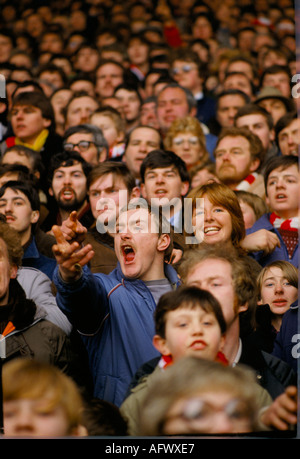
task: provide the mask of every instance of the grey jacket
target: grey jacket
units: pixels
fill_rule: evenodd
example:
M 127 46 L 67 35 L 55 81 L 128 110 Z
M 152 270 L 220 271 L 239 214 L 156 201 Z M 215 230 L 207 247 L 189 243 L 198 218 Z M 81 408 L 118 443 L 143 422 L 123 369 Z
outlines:
M 25 267 L 20 267 L 18 270 L 17 280 L 24 290 L 27 298 L 33 300 L 38 306 L 44 310 L 46 314 L 45 319 L 61 328 L 69 336 L 72 329 L 72 326 L 63 312 L 58 308 L 55 297 L 52 291 L 51 282 L 49 278 L 43 273 L 35 268 Z

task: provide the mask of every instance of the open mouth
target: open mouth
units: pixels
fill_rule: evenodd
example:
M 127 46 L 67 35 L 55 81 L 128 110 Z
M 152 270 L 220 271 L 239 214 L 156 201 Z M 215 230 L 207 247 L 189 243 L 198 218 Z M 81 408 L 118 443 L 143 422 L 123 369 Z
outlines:
M 122 246 L 122 252 L 125 264 L 128 264 L 133 262 L 135 258 L 135 252 L 133 248 L 129 245 L 126 245 Z
M 190 346 L 191 349 L 196 350 L 202 350 L 206 348 L 207 344 L 202 340 L 197 340 L 193 342 Z
M 75 193 L 73 189 L 68 188 L 61 190 L 60 197 L 65 200 L 67 200 L 65 201 L 71 200 L 75 197 Z
M 15 221 L 15 217 L 8 215 L 6 215 L 6 221 L 7 223 Z
M 285 200 L 287 197 L 285 194 L 281 193 L 276 195 L 276 200 L 280 200 L 278 201 L 282 200 Z
M 213 227 L 208 227 L 204 228 L 204 233 L 205 235 L 209 234 L 207 235 L 212 235 L 217 234 L 220 230 L 220 228 L 212 226 Z

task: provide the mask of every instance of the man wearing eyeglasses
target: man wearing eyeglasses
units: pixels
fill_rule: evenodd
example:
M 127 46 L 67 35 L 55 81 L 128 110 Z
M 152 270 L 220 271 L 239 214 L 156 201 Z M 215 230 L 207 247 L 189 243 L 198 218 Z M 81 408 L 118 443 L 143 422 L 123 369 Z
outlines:
M 197 111 L 196 116 L 199 121 L 205 124 L 213 117 L 215 116 L 215 112 L 216 104 L 214 99 L 205 94 L 205 70 L 204 65 L 200 60 L 196 52 L 184 49 L 179 49 L 174 52 L 170 68 L 171 75 L 174 80 L 183 87 L 189 89 L 193 94 L 197 102 Z
M 70 128 L 65 132 L 63 140 L 63 147 L 66 152 L 77 151 L 82 156 L 85 161 L 92 165 L 96 165 L 106 160 L 108 155 L 108 146 L 101 129 L 92 125 L 84 124 L 82 125 L 78 125 Z

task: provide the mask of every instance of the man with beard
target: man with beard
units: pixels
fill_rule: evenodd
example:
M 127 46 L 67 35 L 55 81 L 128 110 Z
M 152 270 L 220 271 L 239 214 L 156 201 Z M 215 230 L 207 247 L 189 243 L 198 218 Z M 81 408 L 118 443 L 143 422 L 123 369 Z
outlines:
M 219 180 L 233 190 L 237 190 L 241 189 L 258 195 L 263 199 L 265 196 L 265 190 L 263 176 L 256 172 L 263 160 L 264 154 L 264 149 L 261 141 L 259 137 L 247 128 L 241 127 L 231 127 L 223 130 L 221 134 L 219 135 L 214 153 L 216 166 L 216 173 Z
M 92 166 L 84 160 L 80 154 L 74 150 L 70 152 L 63 152 L 53 156 L 48 177 L 49 183 L 49 194 L 52 199 L 50 205 L 49 214 L 43 224 L 43 230 L 49 232 L 54 224 L 61 225 L 63 221 L 67 219 L 72 211 L 77 210 L 78 219 L 85 227 L 89 228 L 94 221 L 87 198 L 87 178 Z

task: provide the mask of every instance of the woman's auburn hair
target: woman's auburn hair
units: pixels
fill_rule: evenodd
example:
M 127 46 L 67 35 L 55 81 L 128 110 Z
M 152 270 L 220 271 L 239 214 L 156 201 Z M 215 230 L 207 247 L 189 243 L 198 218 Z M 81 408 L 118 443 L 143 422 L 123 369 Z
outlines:
M 232 224 L 232 230 L 231 239 L 232 243 L 235 247 L 239 247 L 246 234 L 245 226 L 242 211 L 240 207 L 239 201 L 233 190 L 232 190 L 225 184 L 215 182 L 211 182 L 195 188 L 190 191 L 186 198 L 192 198 L 192 211 L 194 212 L 198 198 L 203 198 L 205 195 L 213 205 L 220 206 L 227 210 L 230 215 Z

